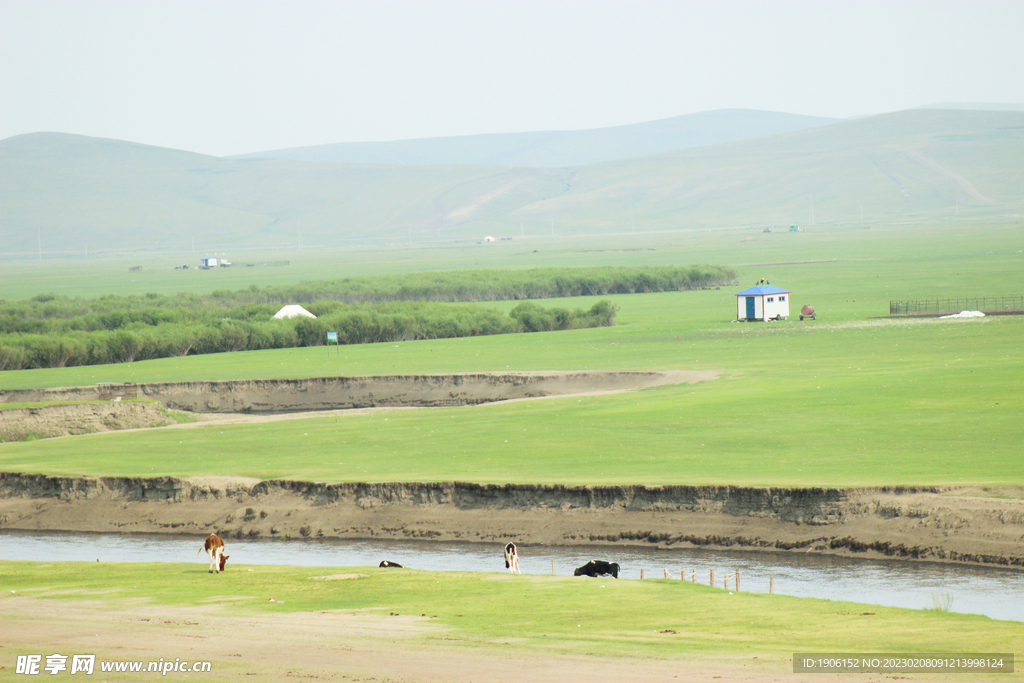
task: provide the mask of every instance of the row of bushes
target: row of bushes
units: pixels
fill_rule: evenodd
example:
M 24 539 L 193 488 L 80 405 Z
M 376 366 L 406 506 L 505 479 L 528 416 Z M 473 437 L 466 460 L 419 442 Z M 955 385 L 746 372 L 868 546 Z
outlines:
M 213 297 L 231 306 L 249 303 L 303 303 L 317 301 L 335 301 L 354 303 L 421 300 L 455 302 L 521 300 L 704 289 L 730 283 L 736 279 L 734 269 L 717 266 L 688 266 L 684 267 L 645 267 L 549 268 L 522 270 L 471 270 L 350 278 L 268 288 L 252 288 L 231 292 L 214 292 Z
M 366 277 L 264 288 L 254 286 L 238 291 L 218 291 L 208 295 L 194 294 L 118 296 L 111 295 L 89 300 L 43 294 L 20 302 L 0 302 L 0 333 L 46 334 L 125 329 L 140 325 L 152 326 L 202 324 L 209 325 L 223 318 L 257 321 L 264 320 L 284 303 L 301 303 L 318 315 L 324 314 L 311 306 L 323 308 L 333 302 L 350 304 L 407 301 L 461 302 L 535 299 L 700 289 L 728 283 L 735 279 L 734 270 L 713 266 L 638 268 L 553 268 L 522 270 L 477 270 Z
M 601 300 L 588 310 L 546 309 L 534 303 L 520 304 L 507 315 L 499 311 L 468 305 L 409 302 L 353 306 L 331 302 L 309 307 L 322 312 L 322 317 L 267 320 L 267 308 L 247 319 L 225 317 L 212 322 L 187 324 L 173 323 L 150 325 L 135 323 L 118 330 L 72 331 L 61 334 L 0 334 L 0 370 L 118 363 L 194 354 L 325 345 L 327 331 L 338 332 L 339 343 L 352 344 L 444 338 L 604 326 L 613 325 L 618 306 Z

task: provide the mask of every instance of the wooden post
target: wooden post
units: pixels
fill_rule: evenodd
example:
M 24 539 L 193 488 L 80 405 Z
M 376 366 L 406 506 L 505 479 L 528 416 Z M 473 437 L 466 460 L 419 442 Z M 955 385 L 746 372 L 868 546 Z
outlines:
M 725 590 L 728 590 L 729 586 L 729 578 L 727 574 L 724 578 L 724 586 Z
M 696 584 L 697 582 L 696 573 L 696 569 L 693 569 L 691 577 L 692 583 Z
M 671 578 L 669 572 L 669 570 L 665 569 L 664 570 L 664 578 L 666 579 Z
M 735 588 L 736 592 L 740 592 L 740 569 L 736 569 L 735 576 Z
M 715 582 L 715 570 L 712 568 L 710 571 L 710 578 L 709 585 L 713 587 Z
M 552 576 L 556 574 L 555 564 L 555 560 L 553 558 L 551 561 L 552 572 Z
M 645 577 L 645 569 L 641 568 L 640 573 L 640 578 L 642 581 Z
M 770 594 L 774 594 L 775 582 L 775 581 L 774 577 L 770 577 Z
M 681 576 L 681 580 L 685 581 L 686 580 L 685 573 L 685 568 L 681 568 L 680 570 Z

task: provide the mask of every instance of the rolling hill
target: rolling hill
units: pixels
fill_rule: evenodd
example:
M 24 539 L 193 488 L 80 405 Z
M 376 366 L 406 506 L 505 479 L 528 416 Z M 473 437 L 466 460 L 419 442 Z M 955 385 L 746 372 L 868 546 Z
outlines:
M 11 258 L 45 254 L 144 250 L 189 252 L 193 243 L 200 249 L 282 248 L 298 245 L 332 247 L 358 240 L 382 242 L 477 240 L 485 235 L 534 236 L 765 226 L 797 224 L 897 222 L 980 217 L 1020 220 L 1024 206 L 1024 112 L 910 110 L 765 137 L 650 156 L 565 168 L 535 168 L 459 165 L 395 165 L 310 162 L 276 159 L 224 159 L 118 141 L 52 133 L 23 134 L 0 142 L 0 255 Z
M 733 109 L 704 112 L 637 124 L 588 130 L 535 132 L 448 137 L 381 142 L 345 143 L 277 150 L 240 155 L 231 158 L 289 159 L 302 161 L 418 165 L 487 165 L 550 168 L 574 166 L 633 158 L 679 150 L 746 140 L 828 125 L 840 121 L 835 119 L 765 111 Z

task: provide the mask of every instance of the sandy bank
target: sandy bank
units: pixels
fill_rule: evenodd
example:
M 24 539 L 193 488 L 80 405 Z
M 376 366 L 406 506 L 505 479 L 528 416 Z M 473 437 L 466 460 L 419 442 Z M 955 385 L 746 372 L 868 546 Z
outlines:
M 168 408 L 200 413 L 280 413 L 384 407 L 429 407 L 475 405 L 489 402 L 581 394 L 618 392 L 667 384 L 693 383 L 717 379 L 719 370 L 704 371 L 639 371 L 605 372 L 601 371 L 484 373 L 471 373 L 282 379 L 109 384 L 29 390 L 11 390 L 0 392 L 0 403 L 110 400 L 119 398 L 151 398 Z
M 206 534 L 214 530 L 228 537 L 433 539 L 484 542 L 514 541 L 550 545 L 656 544 L 661 547 L 706 547 L 956 562 L 1024 568 L 1024 491 L 1005 491 L 1000 499 L 978 489 L 852 489 L 746 488 L 722 486 L 616 486 L 488 485 L 453 482 L 431 483 L 324 483 L 276 480 L 141 478 L 75 478 L 5 473 L 0 474 L 0 529 Z
M 0 442 L 26 440 L 30 438 L 46 438 L 130 429 L 161 427 L 176 423 L 156 403 L 134 402 L 107 402 L 40 406 L 28 408 L 9 408 L 0 410 Z

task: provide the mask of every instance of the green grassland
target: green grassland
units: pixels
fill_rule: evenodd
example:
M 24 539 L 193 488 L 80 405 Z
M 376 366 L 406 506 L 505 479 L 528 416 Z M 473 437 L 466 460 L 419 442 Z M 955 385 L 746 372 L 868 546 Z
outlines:
M 1022 485 L 1024 461 L 1021 457 L 1024 318 L 1012 315 L 972 320 L 881 321 L 891 298 L 1019 294 L 1024 288 L 1024 241 L 1019 224 L 968 224 L 859 230 L 835 228 L 756 236 L 741 232 L 708 233 L 661 242 L 634 240 L 652 251 L 579 250 L 578 245 L 544 257 L 571 265 L 728 262 L 740 271 L 738 291 L 762 276 L 793 291 L 792 308 L 812 302 L 820 313 L 818 321 L 736 324 L 733 289 L 609 297 L 621 308 L 615 328 L 341 347 L 337 356 L 320 347 L 164 359 L 140 363 L 1 373 L 0 388 L 25 388 L 106 382 L 550 370 L 721 370 L 720 379 L 695 385 L 667 386 L 625 394 L 294 420 L 270 423 L 96 435 L 0 446 L 1 470 L 86 475 L 227 475 L 341 481 L 438 481 L 684 484 L 803 485 Z M 429 261 L 434 268 L 462 267 L 470 262 L 458 248 Z M 501 260 L 489 251 L 471 266 L 496 266 Z M 557 302 L 570 307 L 586 307 L 588 298 Z
M 433 617 L 422 637 L 427 643 L 446 637 L 463 646 L 477 647 L 512 638 L 514 648 L 538 648 L 546 652 L 665 659 L 707 656 L 767 655 L 784 662 L 794 651 L 919 653 L 924 652 L 1012 652 L 1024 649 L 1024 624 L 974 615 L 914 610 L 764 594 L 737 593 L 676 580 L 583 579 L 496 574 L 340 568 L 237 565 L 214 580 L 207 577 L 206 564 L 108 564 L 65 562 L 54 564 L 0 561 L 0 610 L 13 589 L 21 597 L 75 601 L 99 594 L 110 607 L 138 605 L 140 600 L 161 605 L 209 607 L 209 603 L 230 598 L 232 615 L 335 610 L 344 613 Z M 316 580 L 340 572 L 358 572 L 364 578 L 345 580 Z

